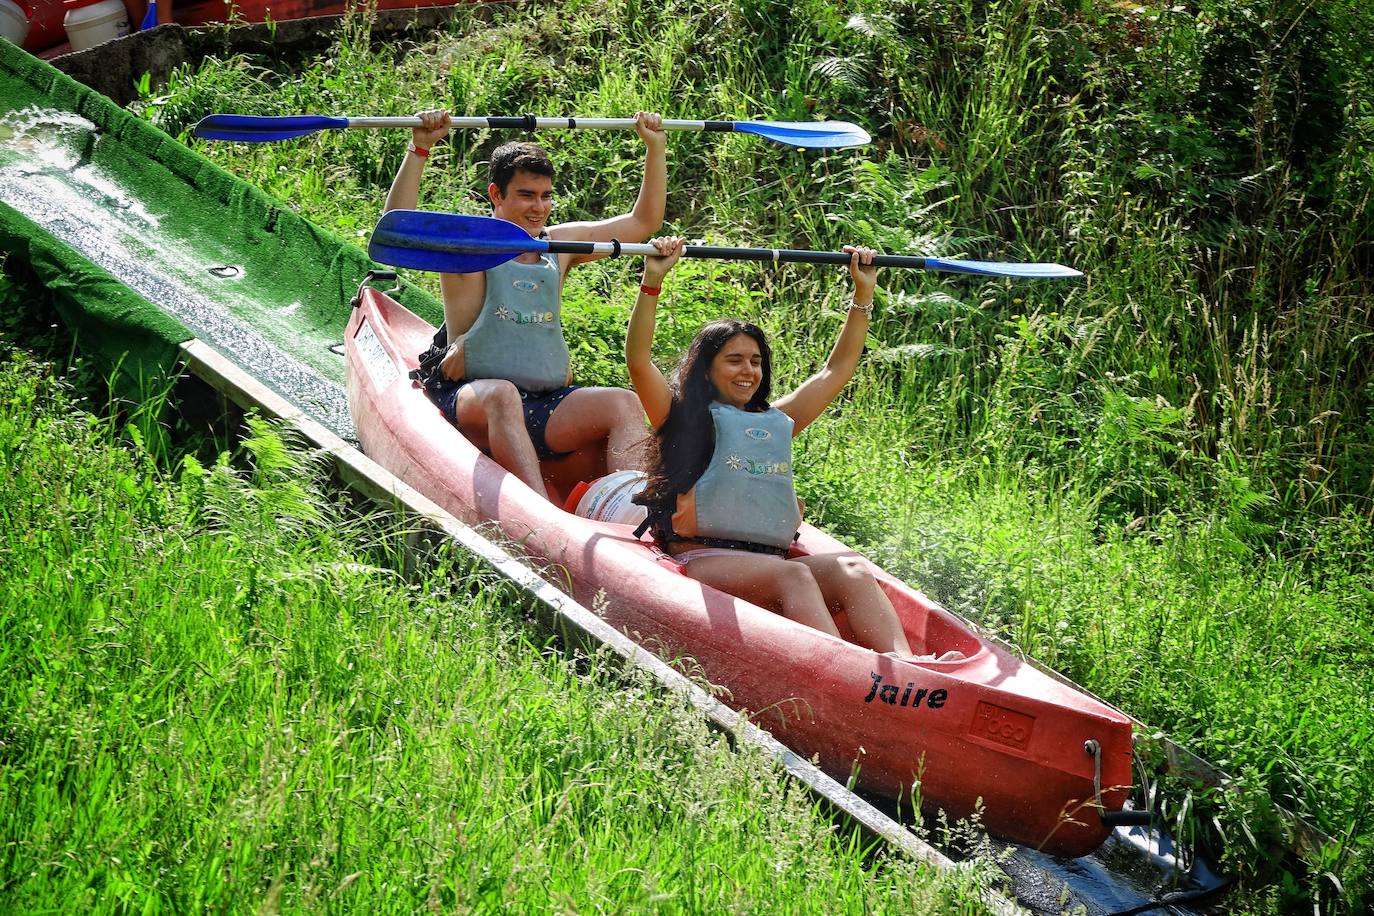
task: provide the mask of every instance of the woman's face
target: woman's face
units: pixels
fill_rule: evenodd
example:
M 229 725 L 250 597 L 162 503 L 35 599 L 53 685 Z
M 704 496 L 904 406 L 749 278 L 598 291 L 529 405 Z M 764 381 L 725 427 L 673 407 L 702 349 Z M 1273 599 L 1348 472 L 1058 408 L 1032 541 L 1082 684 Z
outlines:
M 762 380 L 762 357 L 758 343 L 749 334 L 739 333 L 730 338 L 714 358 L 710 366 L 709 378 L 717 391 L 717 399 L 724 403 L 743 409 L 753 398 Z

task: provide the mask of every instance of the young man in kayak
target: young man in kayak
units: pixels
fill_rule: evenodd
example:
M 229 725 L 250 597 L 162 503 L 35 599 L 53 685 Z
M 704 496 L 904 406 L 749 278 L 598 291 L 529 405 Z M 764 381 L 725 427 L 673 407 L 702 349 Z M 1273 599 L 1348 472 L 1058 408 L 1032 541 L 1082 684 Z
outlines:
M 825 366 L 790 393 L 770 402 L 771 352 L 761 328 L 729 318 L 710 322 L 699 331 L 670 382 L 650 359 L 656 308 L 663 279 L 684 251 L 682 238 L 657 238 L 652 241 L 662 256 L 648 258 L 626 338 L 626 367 L 653 431 L 646 486 L 632 501 L 648 507 L 648 525 L 659 547 L 683 564 L 687 576 L 839 638 L 832 612 L 843 610 L 860 646 L 901 657 L 914 657 L 897 612 L 865 564 L 851 555 L 786 556 L 802 521 L 792 477 L 791 440 L 828 407 L 852 377 L 862 352 L 873 306 L 876 277 L 872 249 L 846 246 L 855 291 L 847 318 Z M 939 660 L 963 658 L 952 651 Z
M 623 389 L 573 386 L 559 308 L 563 281 L 571 267 L 601 256 L 527 253 L 485 272 L 440 275 L 445 322 L 420 364 L 426 390 L 462 433 L 538 493 L 547 494 L 539 463 L 605 441 L 607 472 L 643 467 L 640 448 L 645 437 L 643 415 L 635 393 Z M 598 221 L 547 226 L 553 200 L 554 164 L 536 143 L 506 143 L 492 154 L 488 192 L 494 216 L 515 223 L 534 237 L 560 240 L 644 242 L 662 225 L 666 191 L 666 139 L 658 113 L 638 112 L 634 128 L 646 145 L 645 171 L 638 199 L 630 213 Z M 420 181 L 431 147 L 449 133 L 450 119 L 447 110 L 420 111 L 423 126 L 414 130 L 411 143 L 391 187 L 383 210 L 416 208 Z

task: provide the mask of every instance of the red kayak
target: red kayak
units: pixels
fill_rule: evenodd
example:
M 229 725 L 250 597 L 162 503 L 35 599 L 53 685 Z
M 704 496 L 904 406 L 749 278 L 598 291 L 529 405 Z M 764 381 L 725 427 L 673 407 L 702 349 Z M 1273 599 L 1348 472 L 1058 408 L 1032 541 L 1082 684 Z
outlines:
M 184 26 L 195 26 L 229 21 L 231 10 L 237 23 L 264 23 L 269 17 L 275 22 L 312 17 L 342 14 L 347 6 L 346 0 L 222 0 L 171 0 L 173 21 Z M 24 49 L 44 58 L 69 51 L 64 24 L 65 8 L 62 0 L 25 0 L 33 12 L 29 30 L 23 44 Z M 456 5 L 459 0 L 377 0 L 376 9 L 383 10 Z M 138 9 L 146 8 L 146 0 L 141 1 Z
M 843 781 L 857 768 L 859 787 L 892 797 L 908 797 L 917 778 L 922 806 L 961 819 L 981 808 L 981 823 L 991 834 L 1062 856 L 1082 856 L 1097 847 L 1110 832 L 1101 814 L 1121 810 L 1131 783 L 1131 722 L 1124 714 L 1054 679 L 976 634 L 959 618 L 871 564 L 918 653 L 963 652 L 960 661 L 903 661 L 842 641 L 683 576 L 678 564 L 634 536 L 631 526 L 594 521 L 564 512 L 489 459 L 460 434 L 408 376 L 435 329 L 380 292 L 367 288 L 357 301 L 345 335 L 348 402 L 366 454 L 469 524 L 493 523 L 538 561 L 559 567 L 555 580 L 570 585 L 573 597 L 667 660 L 687 656 L 733 708 L 762 711 L 754 718 L 790 747 Z M 586 451 L 544 466 L 562 495 L 605 473 L 604 456 Z M 841 542 L 805 525 L 795 552 L 855 554 Z M 1100 806 L 1095 801 L 1095 766 L 1099 766 Z M 839 614 L 839 631 L 851 632 Z

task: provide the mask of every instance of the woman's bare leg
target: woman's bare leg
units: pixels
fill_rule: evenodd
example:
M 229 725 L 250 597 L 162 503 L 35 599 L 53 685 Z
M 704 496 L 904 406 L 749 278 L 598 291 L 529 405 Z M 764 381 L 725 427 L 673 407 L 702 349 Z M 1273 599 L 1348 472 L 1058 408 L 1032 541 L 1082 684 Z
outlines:
M 857 558 L 832 555 L 798 557 L 794 562 L 804 565 L 810 569 L 827 603 L 831 606 L 845 611 L 849 624 L 854 631 L 857 643 L 880 652 L 891 652 L 911 657 L 912 651 L 895 609 L 868 569 Z
M 811 570 L 806 566 L 789 560 L 760 554 L 739 556 L 709 556 L 690 561 L 685 569 L 688 576 L 707 585 L 764 607 L 777 610 L 790 619 L 837 637 L 839 632 Z

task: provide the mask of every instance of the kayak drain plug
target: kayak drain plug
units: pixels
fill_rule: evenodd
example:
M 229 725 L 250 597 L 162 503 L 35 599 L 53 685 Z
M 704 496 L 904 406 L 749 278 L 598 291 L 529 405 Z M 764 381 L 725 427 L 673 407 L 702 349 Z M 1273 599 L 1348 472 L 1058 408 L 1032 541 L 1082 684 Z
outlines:
M 1101 795 L 1101 748 L 1097 739 L 1088 739 L 1084 745 L 1085 752 L 1092 756 L 1094 761 L 1094 774 L 1093 778 L 1094 794 L 1094 801 L 1103 825 L 1114 828 L 1120 826 L 1150 826 L 1152 816 L 1149 810 L 1140 811 L 1123 809 L 1118 811 L 1105 811 Z

